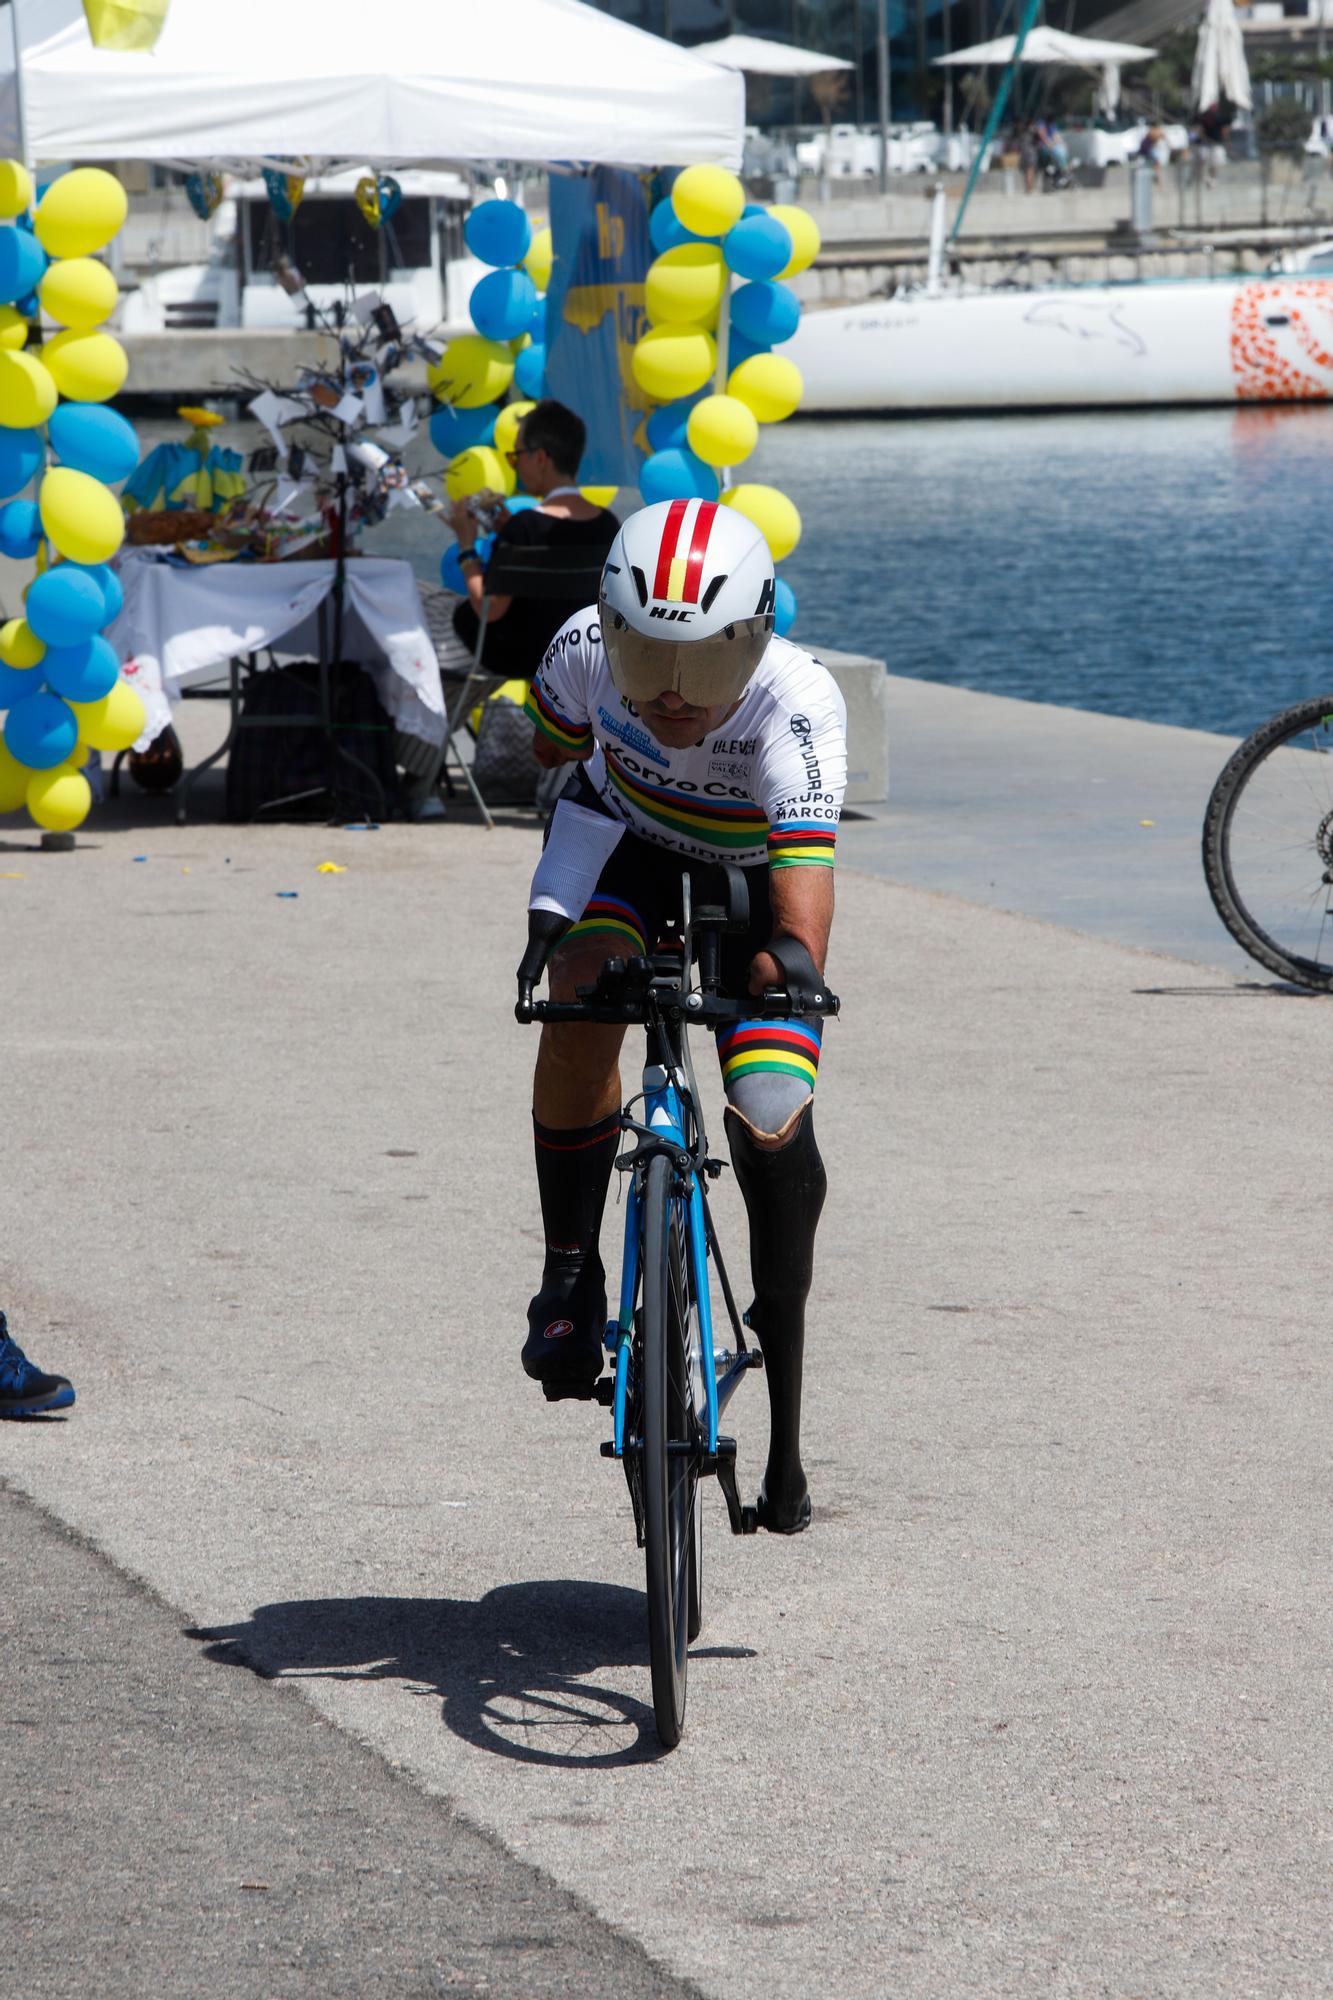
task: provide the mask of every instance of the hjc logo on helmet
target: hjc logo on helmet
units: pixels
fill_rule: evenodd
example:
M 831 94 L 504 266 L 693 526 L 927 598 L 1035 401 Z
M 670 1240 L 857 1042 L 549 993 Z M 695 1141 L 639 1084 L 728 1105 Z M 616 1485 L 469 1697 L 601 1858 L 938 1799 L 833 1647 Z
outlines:
M 668 607 L 653 605 L 649 611 L 650 618 L 678 622 L 687 621 L 693 618 L 694 614 L 691 610 L 678 607 Z

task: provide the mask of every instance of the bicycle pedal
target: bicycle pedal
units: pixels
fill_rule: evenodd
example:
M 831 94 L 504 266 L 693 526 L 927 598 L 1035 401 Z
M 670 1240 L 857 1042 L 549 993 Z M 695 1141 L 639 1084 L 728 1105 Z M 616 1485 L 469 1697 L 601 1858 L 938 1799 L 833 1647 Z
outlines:
M 596 1381 L 580 1384 L 553 1382 L 544 1382 L 542 1386 L 545 1399 L 552 1402 L 567 1400 L 597 1401 L 608 1406 L 614 1395 L 614 1380 L 605 1376 Z

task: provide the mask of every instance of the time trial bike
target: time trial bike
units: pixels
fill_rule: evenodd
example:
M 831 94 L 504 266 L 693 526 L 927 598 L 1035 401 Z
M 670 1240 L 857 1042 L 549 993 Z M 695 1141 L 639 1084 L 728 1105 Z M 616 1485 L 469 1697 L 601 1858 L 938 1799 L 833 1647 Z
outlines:
M 613 1432 L 600 1452 L 624 1465 L 638 1545 L 645 1550 L 648 1634 L 654 1715 L 659 1739 L 668 1750 L 680 1742 L 685 1716 L 689 1646 L 702 1630 L 702 1479 L 716 1475 L 734 1535 L 757 1532 L 757 1508 L 739 1498 L 735 1437 L 719 1433 L 720 1418 L 747 1371 L 762 1367 L 762 1356 L 746 1339 L 744 1317 L 738 1312 L 707 1194 L 724 1165 L 710 1155 L 688 1040 L 689 1027 L 716 1028 L 742 1019 L 836 1016 L 840 1007 L 805 952 L 783 940 L 771 947 L 785 974 L 786 988 L 734 999 L 720 991 L 721 936 L 748 928 L 748 892 L 741 869 L 720 866 L 726 900 L 692 906 L 691 874 L 683 873 L 680 936 L 651 957 L 608 958 L 594 984 L 578 988 L 575 1001 L 536 1000 L 533 994 L 549 955 L 570 922 L 545 912 L 530 912 L 529 946 L 518 972 L 520 1022 L 619 1023 L 643 1025 L 648 1040 L 641 1092 L 623 1108 L 620 1123 L 634 1143 L 615 1163 L 629 1181 L 618 1314 L 604 1336 L 615 1372 L 579 1394 L 613 1410 Z M 716 1271 L 734 1346 L 715 1345 L 709 1270 Z

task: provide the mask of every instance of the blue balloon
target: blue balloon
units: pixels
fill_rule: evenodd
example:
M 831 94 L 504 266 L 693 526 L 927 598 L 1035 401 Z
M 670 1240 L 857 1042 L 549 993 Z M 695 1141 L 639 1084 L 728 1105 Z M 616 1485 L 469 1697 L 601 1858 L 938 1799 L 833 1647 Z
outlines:
M 15 669 L 0 661 L 0 711 L 4 711 L 41 689 L 45 677 L 41 666 L 30 669 Z
M 34 770 L 48 770 L 63 762 L 74 748 L 79 733 L 76 719 L 66 703 L 53 694 L 43 691 L 30 695 L 11 708 L 4 727 L 3 739 L 15 761 Z
M 119 676 L 120 662 L 116 651 L 104 637 L 96 636 L 78 645 L 67 647 L 49 647 L 40 668 L 51 690 L 70 702 L 95 702 L 109 693 Z
M 527 253 L 531 240 L 531 227 L 523 210 L 514 201 L 491 199 L 472 209 L 464 223 L 464 237 L 469 249 L 481 262 L 499 267 L 518 265 Z
M 761 212 L 757 214 L 746 214 L 724 237 L 722 247 L 724 257 L 730 269 L 742 278 L 753 280 L 775 279 L 791 260 L 793 247 L 790 231 L 776 218 Z
M 523 398 L 538 400 L 545 394 L 545 381 L 546 349 L 545 344 L 535 342 L 518 355 L 515 366 L 514 383 Z
M 714 391 L 711 383 L 691 396 L 660 406 L 650 414 L 646 427 L 647 440 L 655 453 L 674 448 L 684 448 L 687 443 L 687 426 L 689 414 L 698 402 Z
M 787 286 L 769 280 L 744 283 L 731 298 L 731 324 L 747 339 L 761 346 L 772 346 L 787 340 L 795 333 L 800 317 L 800 303 Z
M 459 561 L 459 545 L 454 544 L 447 549 L 441 559 L 440 568 L 441 580 L 445 588 L 459 595 L 467 595 L 467 583 Z M 479 559 L 483 565 L 487 562 L 495 545 L 496 537 L 492 534 L 485 534 L 477 537 L 474 545 Z
M 505 503 L 510 515 L 540 506 L 539 497 L 520 492 L 508 496 Z
M 116 573 L 107 565 L 71 565 L 95 581 L 103 594 L 104 605 L 103 628 L 109 625 L 119 615 L 124 603 L 124 592 Z
M 738 332 L 733 324 L 729 333 L 727 364 L 729 372 L 739 366 L 741 362 L 756 355 L 771 352 L 770 346 L 766 343 L 753 342 Z
M 0 553 L 14 560 L 26 560 L 36 556 L 43 537 L 43 531 L 38 505 L 34 501 L 13 499 L 0 509 Z
M 544 343 L 546 339 L 546 295 L 539 295 L 536 300 L 526 330 L 530 335 L 534 343 Z
M 76 647 L 92 637 L 101 628 L 105 613 L 104 593 L 98 581 L 86 571 L 69 564 L 63 564 L 38 576 L 28 591 L 25 614 L 32 631 L 49 647 Z
M 430 421 L 431 442 L 443 458 L 450 459 L 474 445 L 489 441 L 498 410 L 498 405 L 489 405 L 471 409 L 451 408 L 441 405 L 433 411 Z
M 45 253 L 35 237 L 25 230 L 9 225 L 0 226 L 0 302 L 12 303 L 34 290 L 46 270 L 48 261 Z
M 703 240 L 687 229 L 677 216 L 669 198 L 665 198 L 656 204 L 649 217 L 649 234 L 652 247 L 657 256 L 683 244 Z
M 697 498 L 716 501 L 719 490 L 715 471 L 688 448 L 672 448 L 654 454 L 645 461 L 639 473 L 639 490 L 645 506 L 665 500 Z
M 796 596 L 790 585 L 781 577 L 775 580 L 775 630 L 778 635 L 785 637 L 794 624 L 797 612 L 797 601 Z
M 31 482 L 46 460 L 42 440 L 36 430 L 0 428 L 0 498 L 7 498 L 18 493 Z
M 49 435 L 53 449 L 64 465 L 106 484 L 115 484 L 128 477 L 137 467 L 140 457 L 140 442 L 132 425 L 116 411 L 100 404 L 62 403 L 49 419 Z
M 496 269 L 480 280 L 471 293 L 469 309 L 475 327 L 484 337 L 499 342 L 512 341 L 528 331 L 537 297 L 535 285 L 527 273 L 514 269 Z

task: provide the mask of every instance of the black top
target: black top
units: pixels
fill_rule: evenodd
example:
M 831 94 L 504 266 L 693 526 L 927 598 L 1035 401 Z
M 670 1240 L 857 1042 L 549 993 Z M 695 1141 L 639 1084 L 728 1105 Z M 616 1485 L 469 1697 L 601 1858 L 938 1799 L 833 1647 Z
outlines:
M 513 678 L 532 678 L 553 636 L 568 619 L 587 607 L 587 591 L 572 596 L 514 597 L 501 620 L 488 626 L 482 658 L 486 670 Z M 585 568 L 589 559 L 602 560 L 609 551 L 620 526 L 617 516 L 605 508 L 586 521 L 558 518 L 531 507 L 510 517 L 497 532 L 497 545 L 570 551 L 572 561 Z M 471 652 L 475 647 L 480 618 L 467 598 L 453 612 L 454 631 Z

